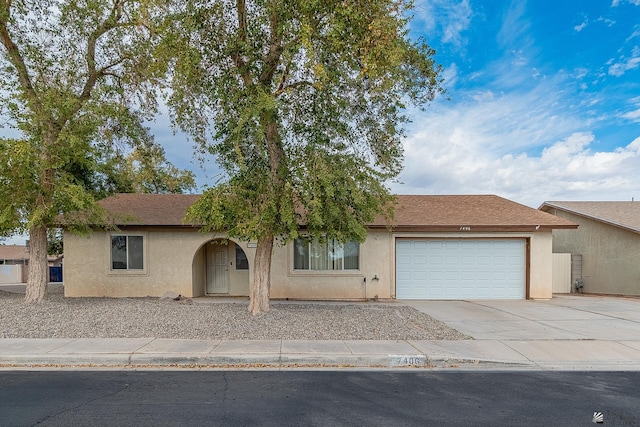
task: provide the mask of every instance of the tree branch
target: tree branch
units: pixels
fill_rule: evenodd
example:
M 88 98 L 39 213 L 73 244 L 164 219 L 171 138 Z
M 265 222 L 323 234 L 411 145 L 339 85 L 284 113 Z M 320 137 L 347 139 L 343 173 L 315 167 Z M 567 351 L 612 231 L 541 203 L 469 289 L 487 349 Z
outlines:
M 288 85 L 283 86 L 281 83 L 281 85 L 275 93 L 276 96 L 296 88 L 303 86 L 307 86 L 311 87 L 315 86 L 311 82 L 307 81 L 297 81 L 299 82 L 292 83 Z
M 251 77 L 248 71 L 246 62 L 242 55 L 241 46 L 246 46 L 247 42 L 247 13 L 245 0 L 236 0 L 236 8 L 238 20 L 238 35 L 235 48 L 232 54 L 232 59 L 244 83 L 247 88 L 251 87 L 253 84 Z
M 13 41 L 7 27 L 10 17 L 11 0 L 7 0 L 0 8 L 0 39 L 6 50 L 12 65 L 16 68 L 20 85 L 28 98 L 37 114 L 43 114 L 43 109 L 39 97 L 33 85 L 26 65 L 18 47 Z
M 280 58 L 283 52 L 282 39 L 282 35 L 280 29 L 278 28 L 280 23 L 278 5 L 276 4 L 270 4 L 271 10 L 269 14 L 270 33 L 269 42 L 269 52 L 263 59 L 264 67 L 260 75 L 259 80 L 263 86 L 267 87 L 271 84 L 274 75 L 280 62 Z
M 118 23 L 122 17 L 124 5 L 127 0 L 115 0 L 110 14 L 91 34 L 87 42 L 87 50 L 85 54 L 85 59 L 87 64 L 88 76 L 81 93 L 77 98 L 67 117 L 73 117 L 82 107 L 86 101 L 90 99 L 91 93 L 99 78 L 107 75 L 109 69 L 125 61 L 125 57 L 113 63 L 96 70 L 96 46 L 98 41 L 103 35 L 116 28 L 134 25 L 130 23 Z

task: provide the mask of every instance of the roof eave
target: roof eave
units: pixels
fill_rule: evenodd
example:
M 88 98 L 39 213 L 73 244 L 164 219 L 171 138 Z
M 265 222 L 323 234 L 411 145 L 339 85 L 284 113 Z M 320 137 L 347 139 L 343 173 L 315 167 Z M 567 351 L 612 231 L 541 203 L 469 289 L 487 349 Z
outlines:
M 546 207 L 559 210 L 599 222 L 609 225 L 632 232 L 640 235 L 640 229 L 632 227 L 619 223 L 612 221 L 593 215 L 588 214 L 572 209 L 551 203 L 546 202 L 538 209 L 545 211 L 544 208 Z
M 379 230 L 388 229 L 394 232 L 454 232 L 458 233 L 463 232 L 524 232 L 549 231 L 556 229 L 577 229 L 578 225 L 573 224 L 559 225 L 539 224 L 541 225 L 530 225 L 525 225 L 397 225 L 388 227 L 384 225 L 370 225 L 369 228 Z

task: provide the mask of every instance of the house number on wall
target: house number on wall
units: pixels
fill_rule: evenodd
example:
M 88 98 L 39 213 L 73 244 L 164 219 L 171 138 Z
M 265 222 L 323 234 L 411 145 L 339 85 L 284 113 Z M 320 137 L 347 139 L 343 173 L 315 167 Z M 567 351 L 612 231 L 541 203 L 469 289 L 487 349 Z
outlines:
M 471 231 L 471 227 L 469 226 L 461 226 L 460 229 L 460 231 Z

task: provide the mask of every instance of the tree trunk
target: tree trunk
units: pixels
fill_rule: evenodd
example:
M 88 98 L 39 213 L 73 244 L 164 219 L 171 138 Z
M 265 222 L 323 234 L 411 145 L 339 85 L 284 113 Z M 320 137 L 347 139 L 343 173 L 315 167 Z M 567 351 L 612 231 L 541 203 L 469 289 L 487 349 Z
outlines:
M 250 292 L 249 312 L 254 315 L 269 311 L 270 293 L 270 278 L 271 264 L 274 236 L 270 235 L 259 239 L 255 256 L 253 277 L 254 278 Z
M 48 279 L 47 239 L 47 227 L 41 225 L 30 228 L 29 233 L 29 271 L 25 297 L 25 302 L 39 302 L 43 300 L 46 294 Z

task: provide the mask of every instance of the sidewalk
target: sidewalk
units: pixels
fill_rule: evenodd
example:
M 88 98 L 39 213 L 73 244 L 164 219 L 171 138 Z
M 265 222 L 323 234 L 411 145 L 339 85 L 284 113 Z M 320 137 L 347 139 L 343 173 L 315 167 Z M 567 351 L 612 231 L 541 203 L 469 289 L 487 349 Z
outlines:
M 398 368 L 402 367 L 441 368 L 511 368 L 579 370 L 640 370 L 640 341 L 588 341 L 566 340 L 514 341 L 484 340 L 442 341 L 252 341 L 183 340 L 144 338 L 112 338 L 108 339 L 0 339 L 0 368 L 11 366 L 85 366 L 140 367 L 158 366 L 191 367 L 268 367 L 279 368 L 302 367 L 359 367 Z
M 410 301 L 403 302 L 475 338 L 461 341 L 327 341 L 270 340 L 266 341 L 234 340 L 186 340 L 143 338 L 74 339 L 0 339 L 0 367 L 25 366 L 99 366 L 139 368 L 161 366 L 192 368 L 197 367 L 265 368 L 326 367 L 357 368 L 456 368 L 596 370 L 640 370 L 640 300 L 608 297 L 561 296 L 548 301 Z

